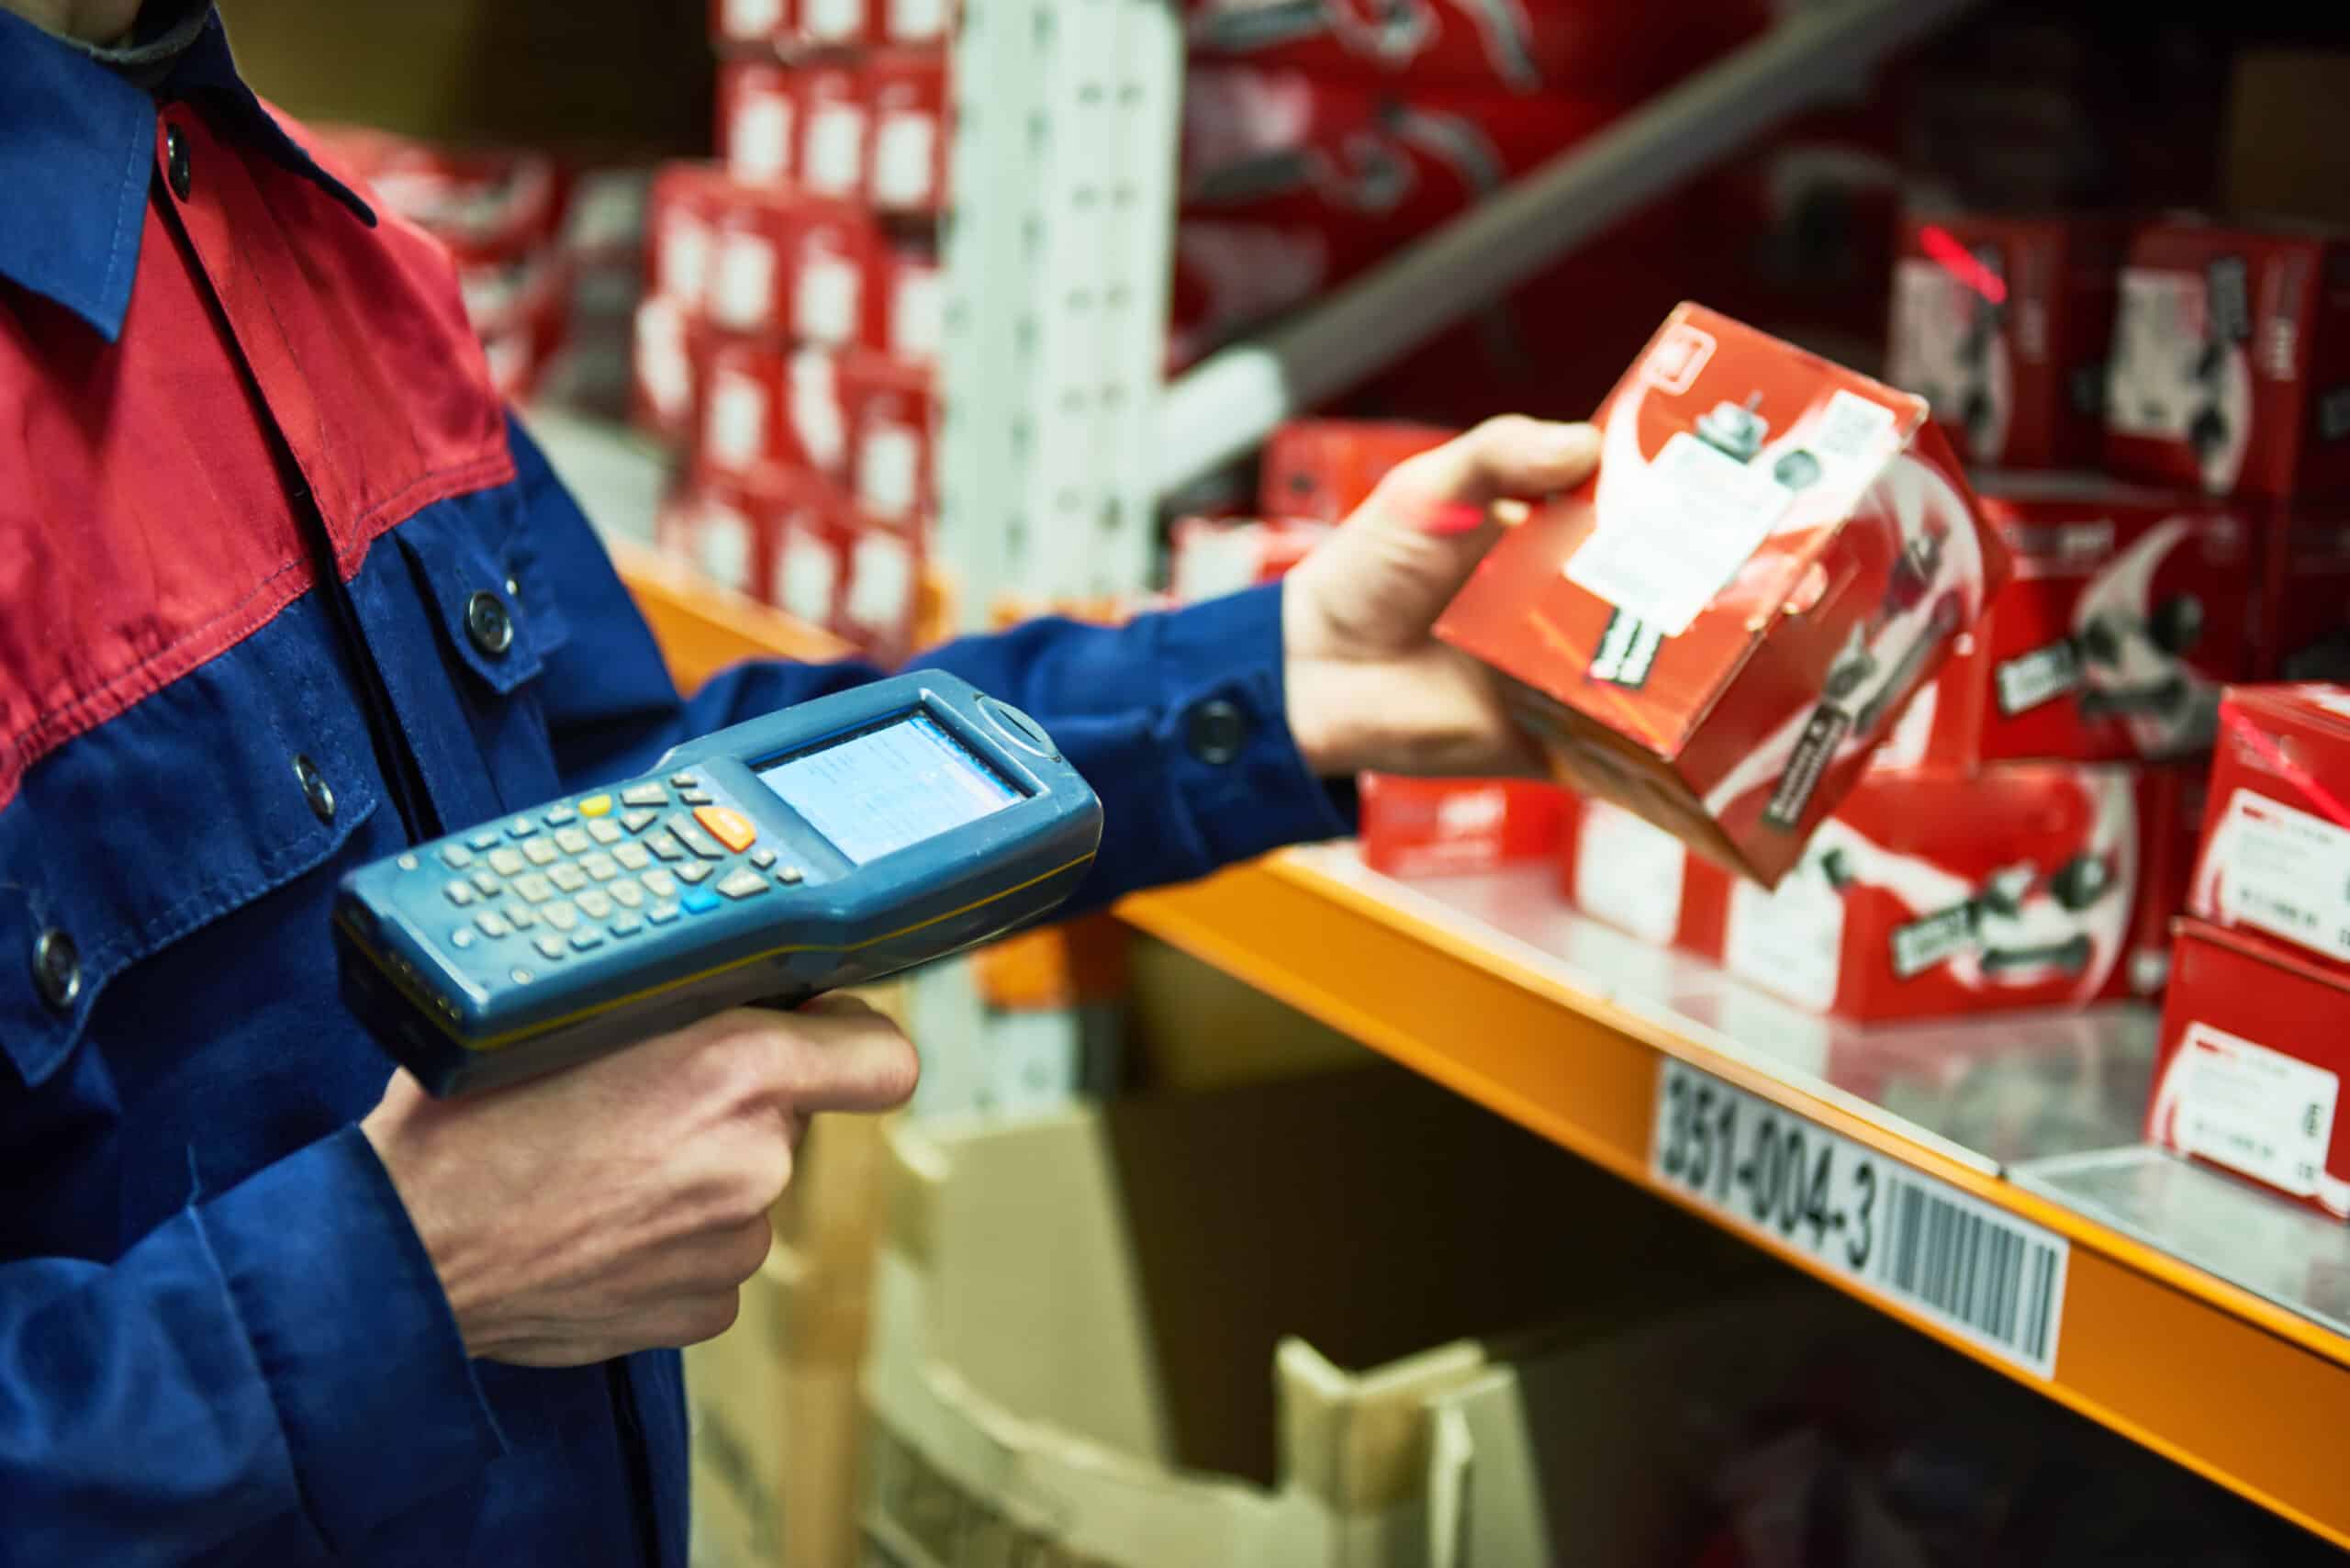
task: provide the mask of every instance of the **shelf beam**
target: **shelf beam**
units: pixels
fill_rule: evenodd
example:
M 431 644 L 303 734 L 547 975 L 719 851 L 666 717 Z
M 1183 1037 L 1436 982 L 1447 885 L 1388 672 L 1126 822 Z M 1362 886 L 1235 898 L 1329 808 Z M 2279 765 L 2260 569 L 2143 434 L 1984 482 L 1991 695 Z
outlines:
M 1321 402 L 1516 286 L 1574 246 L 1957 16 L 1972 0 L 1831 0 L 1797 11 L 1755 40 L 1549 162 L 1339 291 L 1328 303 L 1283 323 L 1260 338 L 1219 351 L 1169 387 L 1159 405 L 1158 495 L 1170 495 L 1256 445 L 1281 420 Z

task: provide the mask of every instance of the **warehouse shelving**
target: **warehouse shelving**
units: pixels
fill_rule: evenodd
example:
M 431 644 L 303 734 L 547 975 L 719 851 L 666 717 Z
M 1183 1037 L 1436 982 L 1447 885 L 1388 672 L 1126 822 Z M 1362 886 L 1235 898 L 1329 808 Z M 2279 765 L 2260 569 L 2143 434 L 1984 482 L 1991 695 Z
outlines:
M 2339 1544 L 2350 1546 L 2350 1491 L 2342 1482 L 2338 1443 L 2350 1416 L 2350 1230 L 2136 1142 L 2151 1066 L 2151 1018 L 2136 1010 L 1941 1025 L 1940 1053 L 1975 1056 L 1970 1095 L 1953 1098 L 1923 1073 L 1889 1096 L 1882 1084 L 1856 1092 L 1850 1063 L 1923 1043 L 1912 1029 L 1859 1031 L 1796 1013 L 1708 967 L 1637 944 L 1567 910 L 1545 869 L 1404 884 L 1363 869 L 1349 846 L 1295 849 L 1192 886 L 1130 899 L 1120 913 L 1136 924 L 1629 1180 L 1642 1183 L 1902 1320 Z M 1661 1084 L 1687 1068 L 1872 1152 L 1908 1180 L 1973 1200 L 1996 1217 L 2062 1242 L 2061 1303 L 2044 1372 L 1767 1230 L 1732 1221 L 1659 1172 Z M 1529 1244 L 1573 1246 L 1572 1216 L 1545 1215 L 1536 1200 L 1528 1205 Z
M 1342 844 L 1293 849 L 1190 886 L 1135 896 L 1119 907 L 1125 919 L 1628 1180 L 1642 1184 L 1930 1336 L 2335 1542 L 2350 1548 L 2350 1491 L 2340 1481 L 2339 1434 L 2350 1428 L 2350 1229 L 2137 1142 L 2152 1061 L 2153 1017 L 2132 1007 L 1857 1031 L 1786 1007 L 1708 966 L 1639 944 L 1568 909 L 1545 868 L 1405 882 L 1372 873 Z M 2046 1354 L 2039 1365 L 1689 1193 L 1659 1172 L 1660 1084 L 1690 1070 L 1753 1098 L 1797 1126 L 1841 1138 L 1919 1187 L 1950 1194 L 2017 1228 L 2060 1242 L 2065 1254 Z M 812 634 L 621 543 L 619 564 L 682 679 L 736 658 L 820 652 Z M 1528 1243 L 1573 1247 L 1573 1215 L 1550 1214 L 1528 1194 Z M 916 1017 L 916 1028 L 941 1039 L 969 1034 Z M 1962 1082 L 1921 1064 L 1967 1062 Z

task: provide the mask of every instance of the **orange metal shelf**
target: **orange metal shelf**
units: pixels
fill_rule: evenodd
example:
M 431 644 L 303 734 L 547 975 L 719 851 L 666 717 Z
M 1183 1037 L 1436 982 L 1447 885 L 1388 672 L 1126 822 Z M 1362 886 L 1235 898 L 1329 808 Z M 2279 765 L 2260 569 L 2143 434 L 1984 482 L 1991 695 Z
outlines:
M 1737 1233 L 1959 1350 L 2334 1541 L 2350 1547 L 2350 1339 L 2119 1233 L 1601 1000 L 1442 924 L 1326 874 L 1307 857 L 1288 854 L 1184 888 L 1135 896 L 1119 908 L 1126 920 L 1628 1179 L 1682 1203 L 1675 1191 L 1650 1181 L 1649 1148 L 1661 1061 L 1674 1056 L 2065 1238 L 2073 1244 L 2060 1351 L 2052 1380 L 2035 1378 L 1811 1263 L 1804 1254 Z

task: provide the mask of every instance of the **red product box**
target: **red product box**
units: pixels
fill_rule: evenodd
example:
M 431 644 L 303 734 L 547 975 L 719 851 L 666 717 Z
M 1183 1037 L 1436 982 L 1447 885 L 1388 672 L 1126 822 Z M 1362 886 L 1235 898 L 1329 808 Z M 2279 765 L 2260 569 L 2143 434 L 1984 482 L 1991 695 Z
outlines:
M 2096 476 L 1977 474 L 1973 481 L 1983 513 L 1996 527 L 2013 561 L 2013 576 L 1932 683 L 1912 701 L 1874 766 L 1890 768 L 2036 758 L 2091 761 L 2174 757 L 2203 750 L 2212 744 L 2221 687 L 2253 675 L 2259 662 L 2254 623 L 2259 551 L 2251 515 L 2225 500 L 2136 489 Z
M 859 518 L 848 541 L 844 584 L 835 628 L 872 657 L 892 663 L 912 653 L 919 607 L 919 590 L 925 547 L 920 532 Z
M 713 229 L 731 186 L 722 172 L 706 164 L 675 162 L 663 165 L 655 175 L 648 200 L 646 225 L 646 292 L 671 299 L 688 312 L 699 313 L 706 297 Z
M 1260 467 L 1259 507 L 1267 515 L 1339 523 L 1366 499 L 1382 478 L 1401 462 L 1444 443 L 1459 432 L 1442 427 L 1397 422 L 1326 420 L 1293 420 L 1276 428 L 1266 444 Z
M 1624 106 L 1616 100 L 1516 99 L 1416 92 L 1409 100 L 1373 86 L 1253 66 L 1204 66 L 1189 72 L 1184 89 L 1180 197 L 1183 214 L 1270 223 L 1304 221 L 1319 229 L 1341 267 L 1362 263 L 1476 205 L 1524 173 L 1610 122 Z
M 891 234 L 878 252 L 871 286 L 867 290 L 867 308 L 862 340 L 866 347 L 902 364 L 934 366 L 942 351 L 946 284 L 936 243 Z
M 865 196 L 876 211 L 934 215 L 947 205 L 950 136 L 946 62 L 940 54 L 901 50 L 874 55 L 866 64 L 864 84 L 870 125 L 865 168 Z
M 2219 738 L 2210 776 L 2202 845 L 2188 903 L 2188 913 L 2214 925 L 2304 949 L 2305 957 L 2350 974 L 2350 687 L 2309 684 L 2231 688 L 2221 703 Z
M 1926 397 L 1953 445 L 1975 465 L 2017 468 L 2093 466 L 2102 455 L 2105 370 L 2123 234 L 2115 225 L 2092 219 L 1957 215 L 1938 218 L 1909 216 L 1901 224 L 1894 277 L 1886 379 Z
M 631 417 L 636 427 L 667 442 L 682 445 L 694 439 L 698 395 L 713 343 L 707 327 L 672 297 L 655 293 L 640 301 L 632 319 Z
M 1690 897 L 1693 881 L 1701 888 L 1725 875 L 1697 860 L 1678 837 L 1605 799 L 1569 797 L 1567 822 L 1560 840 L 1560 890 L 1576 908 L 1652 945 L 1706 952 L 1697 927 L 1707 923 L 1702 900 Z
M 764 598 L 771 569 L 774 484 L 711 477 L 684 487 L 666 497 L 655 515 L 655 542 L 663 552 L 688 563 L 717 585 L 755 599 Z
M 1186 0 L 1190 51 L 1197 58 L 1242 58 L 1269 66 L 1292 67 L 1324 76 L 1444 84 L 1456 89 L 1490 94 L 1497 88 L 1516 94 L 1601 93 L 1638 95 L 1662 85 L 1768 25 L 1771 8 L 1753 0 L 1689 8 L 1664 27 L 1644 10 L 1612 0 L 1528 0 L 1498 6 L 1436 0 L 1393 7 L 1346 0 L 1331 5 L 1301 6 L 1267 0 Z
M 1491 870 L 1506 865 L 1544 861 L 1555 856 L 1569 812 L 1569 796 L 1556 786 L 1518 779 L 1480 778 L 1426 778 L 1365 774 L 1359 780 L 1360 853 L 1371 868 L 1395 877 L 1430 876 Z
M 767 601 L 804 622 L 836 633 L 845 630 L 842 608 L 855 534 L 853 512 L 834 484 L 820 476 L 796 473 L 780 488 L 772 512 L 770 571 L 766 595 Z
M 2350 1218 L 2350 1127 L 2336 1118 L 2342 1074 L 2350 1069 L 2350 978 L 2288 952 L 2193 919 L 2181 922 L 2146 1125 L 2146 1138 L 2160 1147 L 2266 1185 L 2337 1219 Z
M 802 70 L 797 73 L 800 133 L 794 158 L 798 182 L 811 195 L 843 200 L 862 200 L 865 190 L 871 124 L 864 73 L 847 65 Z
M 793 176 L 800 118 L 796 73 L 773 60 L 734 60 L 721 62 L 717 71 L 717 148 L 728 176 L 745 186 L 782 185 Z
M 1329 533 L 1332 525 L 1314 521 L 1191 518 L 1180 519 L 1171 529 L 1170 592 L 1177 603 L 1198 603 L 1281 577 Z
M 722 50 L 772 51 L 783 48 L 793 38 L 794 21 L 787 0 L 711 0 L 710 25 L 711 41 Z
M 447 248 L 457 263 L 508 263 L 552 241 L 560 227 L 570 186 L 566 170 L 546 154 L 516 151 L 462 151 L 387 132 L 331 126 L 319 131 L 322 148 L 366 183 L 375 202 L 419 226 Z
M 2280 498 L 2350 492 L 2350 244 L 2317 236 L 2225 229 L 2182 218 L 2151 225 L 2136 235 L 2122 274 L 2106 402 L 2106 460 L 2115 473 L 2213 493 Z
M 712 228 L 706 307 L 713 324 L 731 331 L 778 337 L 836 347 L 854 343 L 863 328 L 866 280 L 878 266 L 880 239 L 869 215 L 845 204 L 811 200 L 792 191 L 732 187 Z
M 1925 400 L 1863 378 L 1696 306 L 1680 307 L 1598 411 L 1604 454 L 1594 479 L 1509 531 L 1438 620 L 1438 636 L 1511 677 L 1518 716 L 1547 741 L 1563 780 L 1646 815 L 1717 859 L 1772 884 L 1796 864 L 1807 838 L 1860 778 L 1870 754 L 2009 575 L 2006 549 L 1981 518 L 1948 445 L 1927 421 Z
M 1863 1020 L 1930 1017 L 1975 1012 L 2078 1006 L 2151 994 L 2163 983 L 2169 904 L 2176 893 L 2181 776 L 2174 767 L 2020 762 L 1983 770 L 1874 775 L 1851 794 L 1815 835 L 1799 868 L 1772 890 L 1691 857 L 1684 928 L 1690 946 L 1741 979 L 1813 1011 Z
M 802 468 L 831 476 L 844 470 L 847 431 L 839 395 L 836 358 L 832 351 L 815 346 L 789 349 L 767 342 L 737 339 L 713 345 L 698 399 L 693 465 L 698 476 L 756 481 L 767 468 Z
M 2350 682 L 2350 513 L 2337 509 L 2323 513 L 2293 507 L 2272 518 L 2266 536 L 2260 612 L 2261 658 L 2255 675 L 2263 680 Z
M 862 352 L 843 355 L 839 370 L 839 392 L 846 431 L 848 473 L 856 504 L 865 519 L 901 531 L 917 532 L 935 512 L 935 402 L 931 377 L 927 370 Z

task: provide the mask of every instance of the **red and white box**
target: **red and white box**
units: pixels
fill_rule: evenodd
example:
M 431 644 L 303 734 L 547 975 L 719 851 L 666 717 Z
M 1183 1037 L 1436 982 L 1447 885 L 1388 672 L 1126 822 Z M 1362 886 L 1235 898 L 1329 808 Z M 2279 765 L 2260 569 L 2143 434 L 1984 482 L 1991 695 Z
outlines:
M 722 50 L 780 50 L 790 42 L 794 29 L 792 7 L 786 0 L 711 0 L 710 25 L 711 41 Z
M 2105 371 L 2123 234 L 2117 225 L 2091 218 L 1954 216 L 1904 219 L 1894 274 L 1886 379 L 1927 398 L 1952 443 L 1973 465 L 2007 468 L 2089 467 L 2101 459 Z
M 2342 241 L 2312 234 L 2225 229 L 2189 218 L 2149 225 L 2134 237 L 2121 277 L 2106 405 L 2106 463 L 2115 473 L 2211 493 L 2278 498 L 2350 493 L 2350 248 Z
M 796 72 L 775 60 L 722 60 L 717 70 L 718 154 L 728 175 L 738 184 L 754 186 L 779 186 L 793 178 L 801 121 Z
M 929 371 L 861 351 L 843 355 L 839 368 L 839 392 L 846 431 L 848 472 L 857 510 L 867 519 L 901 531 L 919 532 L 936 510 L 935 464 L 936 404 Z
M 1191 518 L 1179 519 L 1171 528 L 1170 593 L 1178 603 L 1199 603 L 1281 577 L 1329 535 L 1332 525 L 1314 521 Z
M 1188 43 L 1198 59 L 1239 58 L 1337 78 L 1436 83 L 1483 95 L 1587 93 L 1637 96 L 1665 84 L 1770 24 L 1771 7 L 1755 0 L 1691 7 L 1662 27 L 1644 10 L 1612 0 L 1528 0 L 1505 6 L 1483 6 L 1458 0 L 1426 0 L 1403 8 L 1353 0 L 1307 6 L 1270 0 L 1186 0 Z
M 1203 65 L 1189 71 L 1184 85 L 1179 200 L 1184 215 L 1312 224 L 1321 232 L 1341 271 L 1362 263 L 1485 200 L 1517 176 L 1608 124 L 1623 108 L 1616 99 L 1494 98 L 1471 94 L 1414 93 L 1408 100 L 1375 85 L 1254 66 Z
M 2202 846 L 2188 904 L 2188 913 L 2215 925 L 2288 944 L 2350 974 L 2350 687 L 2308 684 L 2230 689 L 2220 706 L 2220 734 L 2210 776 Z
M 906 48 L 937 50 L 950 38 L 954 14 L 949 0 L 793 0 L 794 17 L 788 30 L 793 41 L 802 47 L 823 50 Z
M 458 263 L 510 261 L 555 239 L 570 189 L 567 171 L 546 153 L 514 151 L 464 151 L 385 131 L 338 126 L 320 129 L 321 148 L 366 183 L 377 202 L 418 225 L 442 243 Z
M 1329 420 L 1293 420 L 1277 427 L 1266 443 L 1260 465 L 1259 508 L 1267 516 L 1340 522 L 1365 500 L 1388 472 L 1404 461 L 1444 443 L 1459 432 L 1442 427 L 1400 422 Z
M 1680 307 L 1597 412 L 1604 452 L 1595 477 L 1507 532 L 1438 620 L 1438 636 L 1510 677 L 1516 712 L 1547 744 L 1563 781 L 1650 817 L 1716 859 L 1774 884 L 1798 862 L 1807 838 L 1852 787 L 1901 712 L 2009 578 L 2009 559 L 1919 398 L 1853 374 L 1696 306 Z
M 871 656 L 891 662 L 912 653 L 920 606 L 920 584 L 925 551 L 922 534 L 916 530 L 889 526 L 860 517 L 846 545 L 845 573 L 835 627 Z
M 891 234 L 877 254 L 875 271 L 867 295 L 867 306 L 863 342 L 867 348 L 902 364 L 934 367 L 942 352 L 946 287 L 944 272 L 934 242 Z
M 2173 767 L 2020 762 L 1982 770 L 1872 776 L 1816 834 L 1800 867 L 1771 890 L 1690 857 L 1683 929 L 1690 946 L 1740 979 L 1812 1011 L 1865 1021 L 1927 1017 L 1987 1011 L 2073 1007 L 2153 994 L 2164 982 L 2169 915 L 2178 881 L 2180 773 Z
M 707 164 L 675 162 L 663 165 L 655 175 L 648 201 L 646 293 L 674 301 L 684 311 L 699 313 L 703 308 L 710 268 L 712 231 L 731 185 L 722 172 Z
M 842 600 L 849 575 L 849 559 L 855 535 L 853 512 L 835 485 L 817 475 L 793 475 L 778 494 L 773 514 L 767 600 L 808 624 L 836 632 L 843 629 Z
M 2261 659 L 2255 674 L 2260 679 L 2350 683 L 2350 509 L 2318 510 L 2282 508 L 2268 525 L 2260 612 Z
M 901 50 L 872 55 L 864 67 L 864 89 L 870 122 L 870 142 L 865 163 L 865 197 L 877 211 L 920 215 L 933 215 L 947 206 L 950 137 L 947 67 L 939 53 Z
M 1560 838 L 1560 890 L 1576 908 L 1652 945 L 1706 952 L 1692 921 L 1704 922 L 1698 903 L 1688 897 L 1695 857 L 1677 837 L 1609 801 L 1570 796 L 1565 826 Z M 1719 879 L 1724 874 L 1708 866 L 1699 876 Z
M 640 301 L 632 322 L 631 419 L 636 427 L 669 443 L 684 445 L 695 439 L 697 401 L 713 342 L 706 324 L 671 297 L 652 293 Z
M 707 477 L 666 496 L 655 515 L 655 544 L 667 554 L 692 565 L 700 574 L 720 586 L 755 599 L 764 599 L 772 569 L 774 484 Z
M 2350 1130 L 2337 1114 L 2342 1075 L 2350 1069 L 2350 978 L 2288 951 L 2190 919 L 2179 926 L 2145 1135 L 2151 1143 L 2263 1184 L 2337 1219 L 2350 1218 Z
M 797 84 L 800 128 L 795 156 L 796 179 L 809 194 L 846 201 L 864 199 L 870 128 L 866 81 L 862 70 L 845 65 L 799 70 Z
M 1515 864 L 1544 862 L 1555 856 L 1569 815 L 1571 799 L 1558 787 L 1536 781 L 1497 778 L 1428 778 L 1365 774 L 1358 780 L 1361 858 L 1373 869 L 1392 876 L 1413 877 L 1480 872 Z
M 2252 514 L 2224 500 L 2139 489 L 2098 476 L 1976 474 L 1973 481 L 1983 513 L 1996 527 L 2013 562 L 2013 576 L 1932 683 L 1915 698 L 1874 764 L 1888 769 L 2035 758 L 2090 761 L 2167 758 L 2199 752 L 2212 744 L 2221 688 L 2253 676 L 2259 663 L 2254 620 L 2260 550 Z
M 811 199 L 790 191 L 733 186 L 720 208 L 711 231 L 707 309 L 712 323 L 729 331 L 842 347 L 856 342 L 863 329 L 867 279 L 878 266 L 880 238 L 869 215 L 846 204 Z
M 846 426 L 839 394 L 836 357 L 830 350 L 813 346 L 792 348 L 750 340 L 729 340 L 713 345 L 698 401 L 693 465 L 698 475 L 756 481 L 767 467 L 803 468 L 828 475 L 843 472 L 846 455 Z

